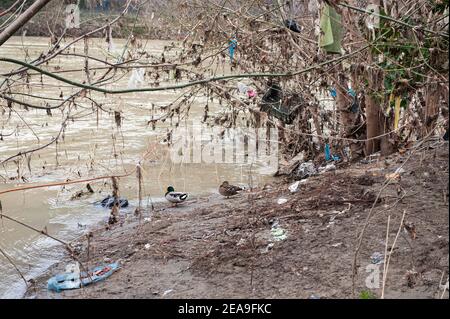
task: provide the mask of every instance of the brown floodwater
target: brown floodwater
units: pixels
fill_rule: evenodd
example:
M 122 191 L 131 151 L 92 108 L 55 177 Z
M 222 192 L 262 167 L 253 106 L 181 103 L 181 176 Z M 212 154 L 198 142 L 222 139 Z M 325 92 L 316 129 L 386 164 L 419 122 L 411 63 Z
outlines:
M 257 186 L 269 182 L 274 171 L 264 160 L 231 161 L 227 164 L 209 160 L 192 163 L 164 142 L 171 125 L 170 120 L 157 124 L 154 130 L 148 123 L 152 115 L 156 118 L 164 113 L 158 107 L 168 105 L 187 91 L 167 91 L 112 95 L 92 92 L 90 96 L 106 110 L 122 112 L 122 125 L 118 129 L 113 115 L 106 112 L 94 112 L 90 102 L 86 100 L 70 112 L 77 120 L 69 121 L 63 137 L 58 143 L 32 154 L 29 161 L 22 156 L 17 162 L 10 162 L 0 168 L 0 191 L 26 185 L 34 185 L 132 172 L 139 162 L 143 170 L 143 205 L 148 208 L 151 203 L 164 202 L 164 194 L 168 185 L 173 185 L 176 190 L 189 192 L 192 198 L 217 193 L 218 185 L 224 180 L 245 186 Z M 3 213 L 40 229 L 46 228 L 54 236 L 69 241 L 85 233 L 89 226 L 107 220 L 110 211 L 94 204 L 112 191 L 109 179 L 90 183 L 96 193 L 71 201 L 71 196 L 85 187 L 85 183 L 72 185 L 41 188 L 0 195 Z M 0 100 L 0 135 L 4 137 L 0 142 L 0 162 L 12 155 L 46 144 L 59 133 L 64 115 L 60 110 L 53 110 L 51 116 L 43 110 L 26 110 L 16 104 L 10 114 L 5 101 Z M 64 253 L 61 245 L 52 240 L 6 220 L 0 220 L 0 248 L 6 252 L 28 279 L 35 277 L 61 258 Z M 54 106 L 61 95 L 66 97 L 75 92 L 75 88 L 43 76 L 44 87 L 39 76 L 32 76 L 27 85 L 22 78 L 13 84 L 15 92 L 48 97 L 47 103 Z M 0 56 L 29 61 L 37 57 L 50 46 L 49 38 L 14 37 L 0 47 Z M 0 298 L 20 298 L 24 291 L 24 284 L 10 263 L 0 253 Z M 180 121 L 174 140 L 188 136 L 191 128 L 199 128 L 207 98 L 198 94 L 192 104 L 189 117 Z M 119 180 L 121 196 L 130 199 L 130 208 L 122 210 L 124 214 L 131 213 L 137 205 L 137 181 L 134 173 Z M 84 58 L 72 56 L 61 56 L 43 67 L 49 70 L 70 70 L 83 68 Z M 101 58 L 108 56 L 107 45 L 103 39 L 92 39 L 89 43 L 89 54 Z M 143 43 L 146 51 L 155 56 L 160 56 L 169 41 L 148 41 Z M 130 74 L 123 75 L 118 71 L 117 81 L 106 86 L 112 90 L 129 86 Z M 108 58 L 109 62 L 115 62 L 123 49 L 126 40 L 115 40 L 115 48 Z M 84 72 L 68 72 L 60 75 L 81 82 L 85 80 Z M 32 104 L 45 105 L 41 99 L 17 95 L 16 97 Z M 211 113 L 226 112 L 217 102 L 209 104 Z M 0 73 L 14 70 L 17 66 L 1 62 Z M 84 47 L 82 42 L 69 50 L 73 53 L 83 54 Z M 90 68 L 104 66 L 100 62 L 90 61 Z M 233 143 L 223 144 L 225 151 L 233 149 Z M 148 151 L 148 155 L 144 160 L 142 155 Z M 172 125 L 178 121 L 174 116 Z

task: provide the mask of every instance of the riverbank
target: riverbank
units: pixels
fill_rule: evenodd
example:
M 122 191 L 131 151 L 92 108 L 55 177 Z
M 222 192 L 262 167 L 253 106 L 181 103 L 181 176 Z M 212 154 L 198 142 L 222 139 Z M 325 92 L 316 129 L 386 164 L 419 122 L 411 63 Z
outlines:
M 36 15 L 22 28 L 16 32 L 16 36 L 22 35 L 40 37 L 57 37 L 65 32 L 65 37 L 78 37 L 89 33 L 89 37 L 94 38 L 106 38 L 105 30 L 101 29 L 100 31 L 94 32 L 93 31 L 101 28 L 117 17 L 121 12 L 109 13 L 90 11 L 81 11 L 80 19 L 80 23 L 78 27 L 65 30 L 66 27 L 65 16 L 60 14 L 60 12 L 55 10 L 44 10 Z M 148 40 L 176 40 L 185 35 L 177 29 L 167 27 L 168 23 L 160 19 L 149 20 L 142 16 L 137 16 L 134 14 L 127 14 L 120 18 L 118 22 L 112 25 L 111 34 L 113 38 L 127 38 L 132 34 L 136 37 Z M 1 24 L 8 16 L 4 16 L 0 21 Z
M 372 213 L 359 250 L 355 283 L 355 298 L 380 297 L 382 288 L 366 288 L 367 266 L 383 269 L 382 262 L 376 267 L 377 253 L 384 254 L 387 220 L 390 215 L 389 250 L 394 242 L 403 213 L 405 228 L 401 229 L 392 252 L 385 290 L 385 298 L 440 298 L 442 290 L 439 284 L 448 278 L 448 143 L 436 141 L 414 149 L 414 153 L 396 154 L 386 159 L 377 158 L 351 165 L 344 164 L 333 170 L 309 178 L 300 184 L 298 192 L 292 193 L 287 189 L 295 180 L 285 178 L 274 184 L 243 193 L 233 198 L 225 199 L 216 194 L 194 200 L 174 208 L 163 205 L 156 206 L 153 212 L 146 212 L 141 221 L 128 219 L 108 230 L 103 225 L 92 231 L 88 260 L 87 241 L 81 241 L 74 245 L 83 263 L 92 266 L 106 262 L 119 262 L 122 268 L 105 281 L 77 290 L 55 293 L 46 291 L 46 282 L 50 276 L 63 271 L 68 259 L 52 267 L 45 275 L 35 279 L 33 286 L 28 289 L 25 298 L 316 298 L 352 298 L 352 266 L 358 236 L 370 213 Z M 395 178 L 386 186 L 386 176 Z M 286 203 L 278 204 L 280 198 L 286 199 Z

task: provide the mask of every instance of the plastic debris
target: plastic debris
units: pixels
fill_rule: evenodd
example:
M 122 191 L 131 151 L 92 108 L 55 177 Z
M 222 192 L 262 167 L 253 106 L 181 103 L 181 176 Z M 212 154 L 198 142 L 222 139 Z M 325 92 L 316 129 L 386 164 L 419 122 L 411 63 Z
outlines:
M 337 169 L 336 168 L 335 164 L 329 164 L 324 167 L 319 167 L 319 172 L 322 173 L 329 171 L 333 171 Z
M 318 173 L 316 168 L 313 162 L 312 161 L 308 161 L 301 164 L 298 168 L 296 174 L 300 179 L 303 179 L 317 174 Z
M 287 202 L 288 200 L 284 198 L 279 198 L 277 201 L 278 204 L 281 205 Z
M 236 37 L 234 36 L 231 40 L 229 44 L 229 53 L 231 61 L 233 62 L 234 58 L 235 49 L 237 48 L 237 44 L 238 44 Z
M 330 245 L 335 248 L 342 246 L 342 242 L 337 243 Z
M 145 223 L 150 222 L 151 222 L 151 218 L 146 217 L 145 219 L 144 217 L 144 222 L 147 222 Z
M 329 143 L 325 144 L 325 160 L 328 161 L 332 160 L 335 161 L 339 161 L 340 159 L 341 158 L 337 155 L 331 155 L 331 152 L 329 144 L 327 144 Z
M 348 94 L 353 97 L 356 97 L 356 93 L 352 88 L 348 88 Z
M 272 82 L 268 90 L 264 95 L 261 100 L 260 106 L 260 110 L 265 113 L 278 119 L 286 124 L 290 124 L 293 122 L 301 108 L 305 103 L 302 97 L 297 94 L 293 94 L 289 95 L 284 93 L 279 83 Z M 290 98 L 286 100 L 286 96 L 290 96 Z
M 109 195 L 106 198 L 101 201 L 101 205 L 102 207 L 111 208 L 113 207 L 115 200 L 113 196 Z M 120 208 L 123 208 L 128 207 L 129 203 L 127 199 L 119 198 L 119 200 L 118 200 Z
M 337 93 L 335 88 L 330 88 L 329 91 L 330 91 L 330 95 L 334 98 L 338 97 L 337 96 Z
M 274 222 L 271 229 L 272 239 L 274 241 L 282 241 L 286 239 L 287 238 L 287 234 L 286 230 L 280 227 L 278 223 L 279 222 Z
M 248 87 L 248 86 L 241 82 L 238 82 L 237 84 L 239 92 L 242 94 L 243 94 L 247 93 Z
M 330 148 L 329 144 L 325 144 L 325 159 L 326 161 L 330 161 L 331 159 L 331 155 Z
M 299 33 L 301 32 L 301 26 L 299 26 L 295 20 L 288 20 L 290 19 L 286 20 L 285 19 L 284 23 L 287 28 L 294 32 Z
M 384 259 L 383 254 L 382 254 L 379 252 L 374 252 L 371 256 L 370 258 L 372 263 L 377 265 L 382 263 Z
M 341 16 L 334 8 L 327 4 L 326 3 L 323 9 L 320 21 L 321 36 L 320 39 L 320 46 L 328 53 L 336 53 L 340 55 L 341 51 L 342 29 Z
M 107 278 L 120 268 L 118 263 L 112 263 L 107 265 L 95 267 L 88 271 L 88 274 L 79 271 L 79 265 L 68 265 L 66 268 L 66 272 L 62 274 L 59 274 L 49 279 L 47 285 L 47 289 L 51 291 L 59 292 L 63 290 L 77 289 L 87 285 L 101 281 Z
M 320 297 L 313 294 L 308 298 L 311 299 L 322 299 Z
M 169 290 L 164 291 L 163 296 L 162 294 L 163 297 L 167 295 L 173 291 L 173 289 L 169 289 Z
M 132 71 L 132 73 L 128 82 L 128 89 L 134 89 L 140 87 L 138 86 L 144 83 L 145 68 L 134 68 Z
M 145 244 L 144 248 L 147 250 L 149 250 L 151 246 L 151 245 L 147 243 L 148 244 Z
M 270 249 L 272 249 L 274 245 L 274 243 L 269 243 L 265 248 L 261 250 L 261 253 L 268 253 Z
M 300 181 L 296 181 L 296 182 L 292 184 L 288 187 L 291 193 L 294 193 L 298 191 L 298 188 L 300 184 Z
M 238 82 L 237 84 L 239 92 L 242 94 L 246 94 L 248 98 L 251 98 L 256 96 L 256 93 L 254 89 L 248 86 L 241 82 Z

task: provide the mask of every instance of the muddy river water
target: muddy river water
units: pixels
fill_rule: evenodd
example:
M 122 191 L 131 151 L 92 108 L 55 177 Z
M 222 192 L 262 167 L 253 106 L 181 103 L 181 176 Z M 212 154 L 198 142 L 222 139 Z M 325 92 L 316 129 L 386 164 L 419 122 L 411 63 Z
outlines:
M 240 161 L 236 159 L 238 154 L 227 161 L 214 161 L 210 153 L 200 160 L 186 159 L 180 150 L 174 152 L 164 141 L 170 126 L 169 120 L 156 126 L 154 130 L 148 123 L 152 116 L 158 117 L 159 107 L 169 105 L 185 91 L 167 91 L 113 95 L 91 93 L 93 98 L 106 110 L 122 112 L 122 123 L 119 129 L 116 124 L 113 112 L 93 112 L 89 101 L 85 101 L 70 112 L 78 119 L 69 122 L 59 142 L 32 154 L 29 158 L 19 157 L 17 162 L 12 161 L 0 167 L 0 191 L 26 185 L 34 185 L 132 172 L 140 161 L 143 171 L 143 207 L 150 207 L 151 203 L 164 202 L 164 194 L 168 185 L 173 185 L 176 190 L 189 192 L 191 198 L 217 193 L 218 185 L 224 180 L 243 185 L 262 185 L 272 179 L 273 167 L 269 167 L 266 161 Z M 96 193 L 74 200 L 70 199 L 76 192 L 84 189 L 86 183 L 34 189 L 0 195 L 3 213 L 40 229 L 46 228 L 48 232 L 57 237 L 69 241 L 83 235 L 91 225 L 107 220 L 110 210 L 93 205 L 111 192 L 110 179 L 90 183 Z M 44 110 L 25 110 L 16 104 L 12 111 L 7 108 L 6 101 L 0 100 L 0 162 L 13 154 L 47 144 L 59 133 L 64 114 L 58 109 L 53 110 L 51 116 Z M 28 280 L 36 276 L 60 259 L 64 252 L 60 244 L 10 221 L 3 219 L 0 223 L 0 248 L 11 258 Z M 75 92 L 74 88 L 52 79 L 44 77 L 45 86 L 41 85 L 41 76 L 33 76 L 26 86 L 22 79 L 13 84 L 16 92 L 50 97 L 45 101 L 28 96 L 15 95 L 17 99 L 40 105 L 55 105 L 60 96 L 64 98 Z M 0 56 L 29 61 L 37 57 L 49 47 L 49 38 L 14 37 L 0 48 Z M 23 282 L 7 259 L 0 253 L 0 298 L 18 298 L 23 294 L 25 287 Z M 199 95 L 192 104 L 189 119 L 181 120 L 175 139 L 189 137 L 201 124 L 206 98 Z M 121 196 L 128 198 L 132 205 L 122 213 L 131 213 L 137 205 L 137 181 L 134 173 L 119 180 Z M 83 68 L 84 59 L 76 56 L 60 56 L 44 68 L 48 70 L 69 70 Z M 103 57 L 107 53 L 105 40 L 99 39 L 90 41 L 89 55 Z M 169 42 L 159 41 L 147 41 L 144 45 L 145 50 L 156 57 Z M 112 89 L 123 88 L 129 85 L 130 73 L 114 83 L 106 85 Z M 82 82 L 84 73 L 68 72 L 60 75 Z M 1 62 L 0 73 L 11 71 L 18 66 Z M 116 51 L 121 53 L 125 40 L 115 40 Z M 73 47 L 70 52 L 83 54 L 83 43 Z M 226 141 L 221 145 L 225 151 L 236 146 Z M 210 111 L 215 113 L 224 111 L 217 105 L 212 105 Z M 91 61 L 90 67 L 103 66 L 100 62 Z M 211 137 L 218 132 L 209 132 Z M 147 151 L 147 158 L 142 157 Z

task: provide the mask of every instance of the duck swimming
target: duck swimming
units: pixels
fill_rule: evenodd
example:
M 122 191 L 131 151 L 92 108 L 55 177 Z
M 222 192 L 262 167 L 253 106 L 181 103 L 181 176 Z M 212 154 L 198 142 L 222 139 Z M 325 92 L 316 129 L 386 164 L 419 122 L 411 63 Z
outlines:
M 238 194 L 238 191 L 240 191 L 243 189 L 241 187 L 230 185 L 228 181 L 224 181 L 220 186 L 219 189 L 219 193 L 222 195 L 227 197 L 228 198 L 231 196 Z
M 165 195 L 165 198 L 170 202 L 175 204 L 175 206 L 179 203 L 183 202 L 187 199 L 188 195 L 187 193 L 177 192 L 175 192 L 174 188 L 171 186 L 169 186 Z

